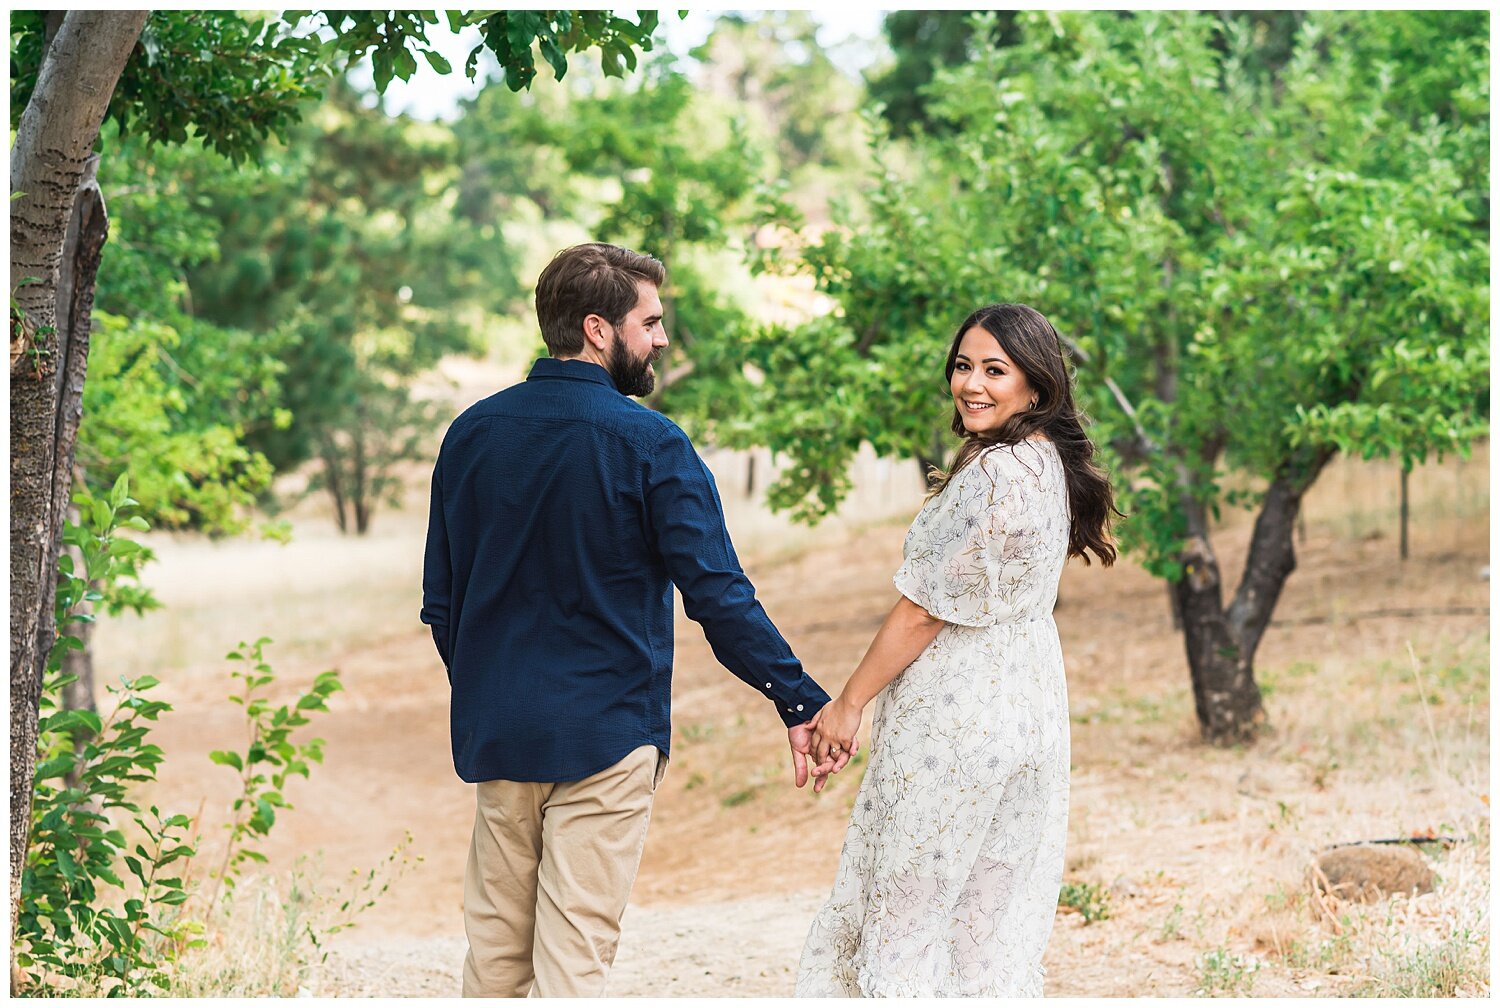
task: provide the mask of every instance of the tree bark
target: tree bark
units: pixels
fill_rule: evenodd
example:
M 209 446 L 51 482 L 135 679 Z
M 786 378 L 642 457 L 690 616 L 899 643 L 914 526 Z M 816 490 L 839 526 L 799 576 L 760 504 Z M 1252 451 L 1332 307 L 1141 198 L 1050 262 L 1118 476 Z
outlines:
M 1409 540 L 1408 536 L 1409 522 L 1409 480 L 1410 468 L 1404 461 L 1400 476 L 1399 523 L 1399 557 L 1403 562 L 1409 559 Z
M 62 659 L 63 676 L 75 678 L 63 689 L 63 708 L 70 710 L 98 711 L 94 688 L 94 674 L 91 645 L 95 622 L 88 620 L 72 624 L 69 633 L 81 642 L 82 648 L 65 652 Z M 85 573 L 82 552 L 74 545 L 65 545 L 64 550 L 72 559 L 74 573 L 81 575 Z M 84 615 L 94 615 L 94 605 L 85 599 L 75 608 L 75 612 Z M 80 519 L 77 507 L 68 507 L 68 521 L 77 523 Z
M 369 433 L 370 417 L 365 410 L 359 408 L 356 412 L 356 422 L 351 434 L 352 480 L 353 484 L 351 494 L 354 513 L 356 534 L 362 536 L 367 533 L 371 508 L 369 492 L 372 481 L 368 468 L 365 440 Z
M 1267 722 L 1254 672 L 1255 653 L 1285 585 L 1296 566 L 1294 536 L 1303 496 L 1334 454 L 1327 449 L 1289 459 L 1269 486 L 1256 522 L 1243 575 L 1231 605 L 1224 607 L 1220 569 L 1207 535 L 1207 521 L 1200 505 L 1189 503 L 1189 540 L 1181 556 L 1184 574 L 1172 589 L 1180 609 L 1200 731 L 1205 741 L 1222 746 L 1251 741 Z
M 1294 533 L 1304 495 L 1333 456 L 1333 452 L 1324 450 L 1289 460 L 1273 480 L 1268 489 L 1256 522 L 1241 582 L 1227 614 L 1230 630 L 1242 651 L 1251 659 L 1271 618 L 1283 587 L 1296 567 Z
M 62 525 L 70 490 L 74 448 L 85 372 L 94 277 L 108 222 L 96 183 L 81 186 L 112 92 L 148 16 L 148 11 L 69 11 L 58 28 L 40 70 L 35 90 L 19 122 L 11 158 L 11 192 L 24 194 L 11 203 L 11 472 L 11 917 L 14 930 L 30 822 L 41 676 L 55 635 L 53 611 Z M 77 251 L 64 278 L 62 266 L 70 229 L 77 231 Z
M 324 466 L 325 482 L 334 502 L 336 523 L 341 533 L 347 533 L 348 527 L 346 496 L 340 466 L 340 450 L 332 434 L 324 434 L 320 451 Z
M 1182 616 L 1184 638 L 1200 732 L 1210 744 L 1225 745 L 1252 740 L 1265 719 L 1260 693 L 1253 675 L 1253 665 L 1232 636 L 1223 606 L 1221 577 L 1218 563 L 1207 537 L 1195 536 L 1189 540 L 1181 556 L 1185 573 L 1174 586 Z

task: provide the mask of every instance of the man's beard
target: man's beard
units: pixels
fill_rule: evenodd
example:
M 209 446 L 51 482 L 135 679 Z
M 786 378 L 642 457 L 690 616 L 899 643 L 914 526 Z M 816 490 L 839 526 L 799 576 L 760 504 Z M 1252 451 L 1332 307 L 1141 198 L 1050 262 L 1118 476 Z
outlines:
M 630 357 L 622 340 L 616 339 L 612 344 L 606 368 L 618 391 L 625 396 L 641 397 L 649 395 L 655 387 L 655 375 L 651 366 L 661 355 L 661 349 L 656 349 L 639 358 Z

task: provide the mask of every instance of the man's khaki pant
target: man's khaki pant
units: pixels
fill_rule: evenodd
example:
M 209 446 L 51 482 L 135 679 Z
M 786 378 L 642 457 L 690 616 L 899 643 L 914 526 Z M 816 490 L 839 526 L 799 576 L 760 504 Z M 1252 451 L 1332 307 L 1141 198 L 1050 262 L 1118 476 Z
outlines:
M 654 795 L 667 762 L 653 745 L 639 747 L 618 763 L 581 781 L 557 783 L 490 781 L 477 784 L 477 810 L 465 882 L 464 917 L 469 946 L 463 973 L 463 996 L 474 997 L 602 996 L 620 936 L 620 923 L 639 865 Z

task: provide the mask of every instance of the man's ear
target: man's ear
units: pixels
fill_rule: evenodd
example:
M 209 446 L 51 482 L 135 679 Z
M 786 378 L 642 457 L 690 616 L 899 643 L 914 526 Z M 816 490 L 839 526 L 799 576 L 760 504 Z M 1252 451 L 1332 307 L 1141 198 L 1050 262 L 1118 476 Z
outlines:
M 590 314 L 584 317 L 582 325 L 585 338 L 588 342 L 600 341 L 597 345 L 597 349 L 603 349 L 608 333 L 608 323 L 600 316 L 596 314 Z

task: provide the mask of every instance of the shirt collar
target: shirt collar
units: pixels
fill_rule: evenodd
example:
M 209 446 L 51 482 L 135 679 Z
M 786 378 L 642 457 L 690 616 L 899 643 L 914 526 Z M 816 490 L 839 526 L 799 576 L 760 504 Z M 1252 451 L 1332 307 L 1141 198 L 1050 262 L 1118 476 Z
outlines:
M 616 389 L 615 383 L 605 368 L 592 362 L 576 359 L 560 359 L 548 357 L 536 359 L 526 379 L 561 378 L 599 383 L 612 389 Z

